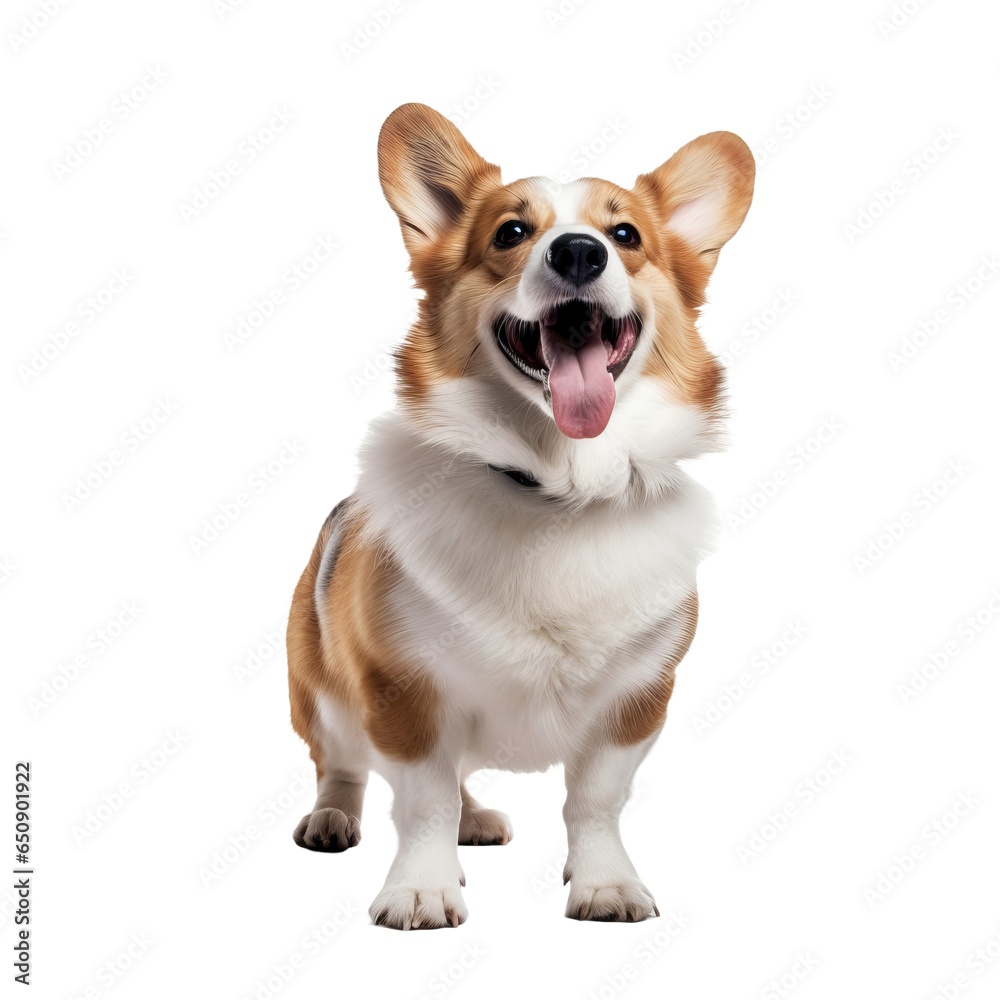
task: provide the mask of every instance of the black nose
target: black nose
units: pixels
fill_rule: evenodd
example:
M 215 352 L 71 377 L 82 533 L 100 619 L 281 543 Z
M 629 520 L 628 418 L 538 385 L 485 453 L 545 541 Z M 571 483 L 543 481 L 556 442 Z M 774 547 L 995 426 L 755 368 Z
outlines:
M 597 239 L 581 233 L 565 233 L 552 241 L 546 253 L 546 260 L 556 273 L 577 287 L 581 286 L 597 278 L 606 267 L 608 256 L 606 248 Z

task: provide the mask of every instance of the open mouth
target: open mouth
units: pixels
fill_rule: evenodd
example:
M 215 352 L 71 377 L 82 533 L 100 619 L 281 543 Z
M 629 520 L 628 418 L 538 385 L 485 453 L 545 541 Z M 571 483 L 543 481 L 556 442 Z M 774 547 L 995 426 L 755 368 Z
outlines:
M 632 313 L 620 318 L 607 317 L 596 305 L 579 300 L 572 300 L 554 307 L 538 322 L 527 322 L 504 313 L 495 321 L 493 329 L 499 346 L 509 361 L 525 375 L 542 383 L 556 424 L 561 432 L 571 438 L 593 438 L 603 432 L 610 419 L 616 398 L 615 380 L 627 365 L 635 349 L 641 327 L 639 315 Z
M 493 327 L 498 343 L 508 360 L 523 373 L 545 384 L 556 346 L 564 346 L 576 351 L 594 343 L 597 330 L 607 355 L 606 368 L 615 380 L 626 367 L 636 347 L 641 327 L 639 315 L 632 313 L 620 318 L 606 317 L 596 305 L 579 300 L 571 300 L 551 309 L 540 323 L 521 320 L 506 313 L 498 317 Z

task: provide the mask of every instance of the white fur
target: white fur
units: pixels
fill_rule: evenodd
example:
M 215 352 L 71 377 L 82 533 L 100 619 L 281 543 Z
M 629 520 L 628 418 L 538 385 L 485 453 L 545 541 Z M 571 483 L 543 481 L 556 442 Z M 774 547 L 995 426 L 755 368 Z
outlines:
M 562 482 L 579 473 L 584 486 L 549 501 L 486 467 L 484 461 L 423 440 L 399 415 L 378 421 L 362 454 L 363 470 L 356 496 L 368 533 L 391 551 L 404 573 L 393 600 L 405 656 L 431 672 L 454 712 L 472 721 L 465 745 L 454 748 L 461 759 L 490 761 L 500 746 L 511 742 L 519 748 L 507 769 L 537 770 L 577 754 L 594 736 L 595 720 L 623 693 L 653 683 L 680 637 L 671 617 L 694 590 L 696 566 L 711 544 L 704 492 L 675 467 L 668 490 L 654 499 L 622 500 L 612 487 L 626 490 L 628 477 L 612 470 L 605 487 L 596 472 L 610 467 L 563 454 Z
M 551 269 L 544 259 L 553 240 L 568 232 L 588 235 L 604 245 L 608 255 L 605 270 L 586 287 L 586 299 L 600 306 L 608 316 L 621 317 L 636 309 L 629 290 L 626 271 L 619 257 L 605 234 L 581 220 L 580 212 L 587 190 L 586 181 L 575 181 L 558 189 L 550 196 L 556 215 L 553 225 L 542 234 L 530 252 L 529 259 L 512 297 L 505 307 L 512 314 L 525 320 L 536 321 L 551 307 L 579 295 L 579 290 L 570 286 Z M 535 182 L 543 192 L 552 190 L 556 182 L 540 179 Z
M 466 881 L 458 858 L 457 845 L 461 806 L 459 769 L 450 740 L 444 740 L 435 752 L 425 759 L 409 764 L 383 762 L 383 772 L 394 791 L 393 816 L 399 835 L 397 853 L 382 889 L 371 905 L 369 912 L 373 919 L 401 929 L 442 926 L 464 922 L 467 912 L 460 888 Z
M 588 183 L 584 180 L 574 180 L 564 184 L 548 178 L 538 178 L 537 182 L 555 211 L 554 226 L 562 226 L 580 221 L 582 207 L 588 192 Z
M 595 746 L 584 753 L 567 770 L 567 798 L 563 811 L 568 837 L 568 852 L 565 872 L 571 879 L 571 890 L 566 913 L 577 917 L 582 910 L 597 911 L 617 910 L 629 919 L 641 919 L 651 912 L 658 912 L 651 893 L 640 880 L 621 840 L 618 822 L 620 813 L 630 792 L 632 779 L 638 766 L 652 744 L 655 736 L 634 747 Z

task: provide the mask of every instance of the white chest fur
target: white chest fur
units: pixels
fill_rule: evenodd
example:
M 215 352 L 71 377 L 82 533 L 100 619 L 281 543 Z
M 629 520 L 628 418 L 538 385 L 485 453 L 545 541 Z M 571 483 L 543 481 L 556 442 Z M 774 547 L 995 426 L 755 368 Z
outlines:
M 389 415 L 370 438 L 357 495 L 368 529 L 390 548 L 403 576 L 392 597 L 405 656 L 432 673 L 450 711 L 470 719 L 470 757 L 489 764 L 501 746 L 516 746 L 517 752 L 503 765 L 518 770 L 542 769 L 583 744 L 602 711 L 624 693 L 653 682 L 679 639 L 672 615 L 694 589 L 696 566 L 711 544 L 712 506 L 703 489 L 679 471 L 670 490 L 655 500 L 622 504 L 600 500 L 579 508 L 518 485 L 480 462 L 417 438 L 400 415 Z

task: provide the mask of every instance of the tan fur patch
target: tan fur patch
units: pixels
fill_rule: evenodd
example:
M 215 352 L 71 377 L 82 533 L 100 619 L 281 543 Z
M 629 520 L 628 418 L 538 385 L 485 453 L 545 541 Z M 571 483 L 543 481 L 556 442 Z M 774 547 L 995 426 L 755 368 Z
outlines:
M 328 518 L 321 529 L 308 563 L 294 591 L 286 633 L 286 645 L 289 670 L 289 691 L 292 727 L 310 747 L 310 755 L 316 766 L 318 779 L 324 774 L 321 748 L 313 732 L 315 705 L 312 693 L 323 673 L 323 663 L 318 619 L 314 599 L 314 587 L 324 548 L 330 533 L 331 518 Z
M 613 245 L 626 270 L 633 299 L 640 304 L 646 321 L 642 336 L 653 337 L 652 348 L 641 373 L 662 383 L 680 404 L 700 406 L 711 416 L 719 416 L 722 387 L 722 370 L 717 360 L 708 350 L 695 328 L 697 309 L 704 302 L 704 289 L 713 267 L 667 230 L 660 206 L 641 188 L 630 191 L 604 180 L 590 178 L 588 194 L 582 209 L 584 221 L 603 232 L 609 232 L 615 225 L 627 222 L 637 227 L 641 241 L 638 246 Z
M 642 374 L 663 384 L 680 404 L 700 407 L 710 417 L 718 419 L 722 416 L 723 370 L 715 356 L 710 353 L 695 328 L 696 309 L 685 302 L 678 289 L 658 275 L 644 282 L 656 327 L 652 348 L 644 363 Z M 679 273 L 683 273 L 676 264 Z
M 622 698 L 612 709 L 608 719 L 608 734 L 612 742 L 620 746 L 631 746 L 644 740 L 658 731 L 664 724 L 669 700 L 673 689 L 676 667 L 687 653 L 694 636 L 697 622 L 698 604 L 697 594 L 693 593 L 681 606 L 677 614 L 683 617 L 682 638 L 677 649 L 662 669 L 658 683 Z
M 489 176 L 467 195 L 467 208 L 446 241 L 449 250 L 418 251 L 414 258 L 414 272 L 428 295 L 420 301 L 417 320 L 396 355 L 400 397 L 408 404 L 418 403 L 434 385 L 476 371 L 474 351 L 478 342 L 476 332 L 492 299 L 519 279 L 532 247 L 542 233 L 552 225 L 556 213 L 536 183 L 529 179 L 503 186 Z M 534 229 L 532 236 L 516 247 L 500 251 L 492 247 L 492 236 L 503 222 L 514 219 L 525 221 Z
M 385 755 L 399 760 L 415 760 L 429 753 L 437 738 L 438 693 L 422 669 L 406 663 L 392 641 L 397 627 L 388 608 L 388 597 L 399 576 L 393 559 L 374 545 L 360 541 L 362 525 L 358 516 L 347 515 L 340 550 L 323 606 L 318 615 L 312 592 L 329 529 L 325 525 L 296 591 L 289 623 L 288 654 L 293 727 L 310 745 L 319 770 L 317 735 L 313 732 L 314 694 L 323 692 L 359 718 L 374 746 Z

